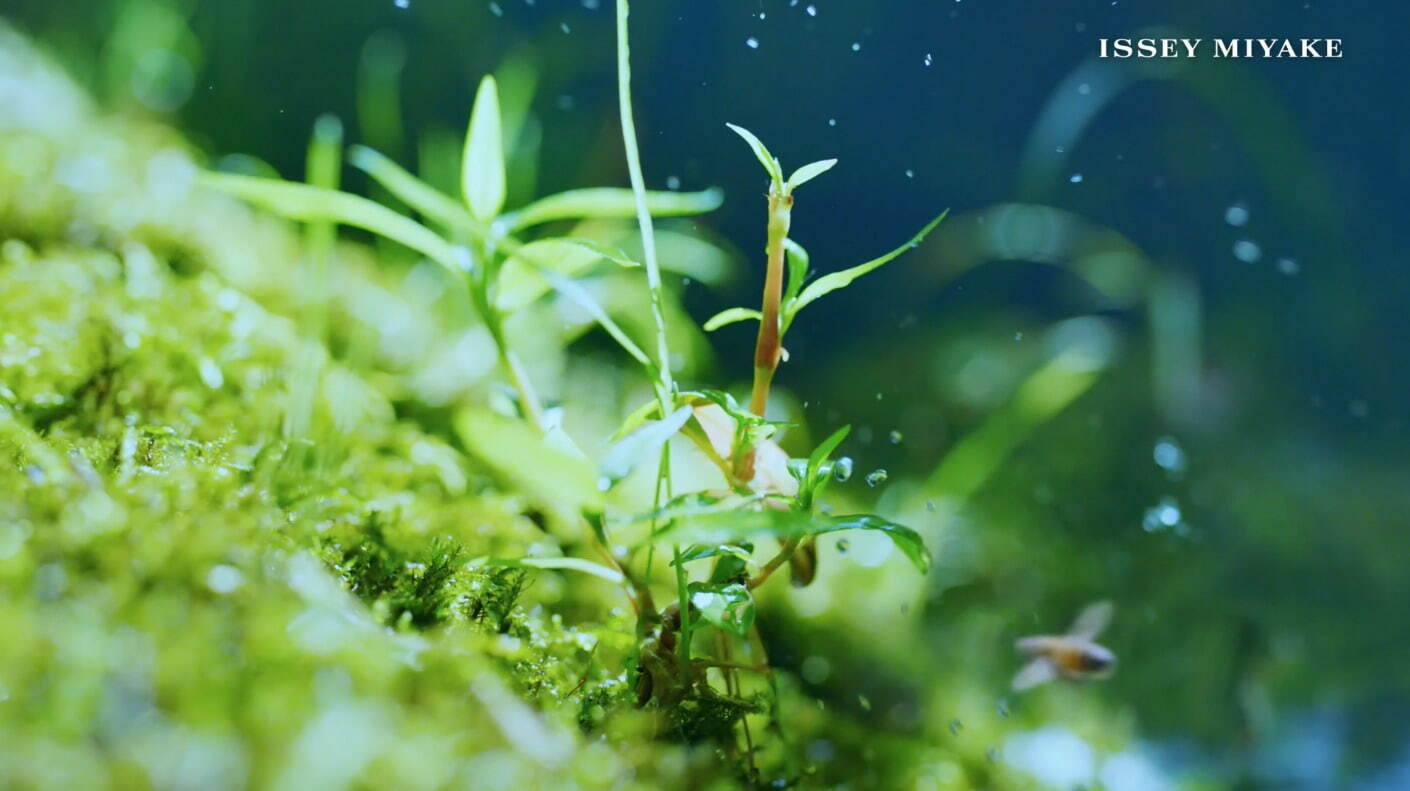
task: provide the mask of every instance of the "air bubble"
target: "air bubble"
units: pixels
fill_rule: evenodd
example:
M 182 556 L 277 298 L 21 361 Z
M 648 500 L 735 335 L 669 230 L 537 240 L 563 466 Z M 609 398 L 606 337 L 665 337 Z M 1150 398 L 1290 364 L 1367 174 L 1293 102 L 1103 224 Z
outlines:
M 1244 239 L 1236 242 L 1233 247 L 1233 253 L 1236 258 L 1246 263 L 1255 263 L 1261 259 L 1262 253 L 1260 246 L 1255 242 L 1251 240 Z
M 868 486 L 873 487 L 883 484 L 888 480 L 889 474 L 885 469 L 877 469 L 868 474 L 865 479 Z
M 833 475 L 835 480 L 839 482 L 845 482 L 849 480 L 853 471 L 853 462 L 851 458 L 846 456 L 838 458 L 833 466 Z
M 1185 453 L 1175 438 L 1166 436 L 1159 439 L 1154 446 L 1152 453 L 1153 460 L 1155 464 L 1173 475 L 1179 475 L 1185 471 L 1187 461 Z
M 746 40 L 746 44 L 749 48 L 753 49 L 757 49 L 759 45 L 757 38 L 751 36 Z

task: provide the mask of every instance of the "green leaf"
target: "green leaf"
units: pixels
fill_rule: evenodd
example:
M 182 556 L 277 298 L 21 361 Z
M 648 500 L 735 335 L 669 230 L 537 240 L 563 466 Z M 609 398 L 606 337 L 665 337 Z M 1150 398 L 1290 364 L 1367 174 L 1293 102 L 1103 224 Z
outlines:
M 635 217 L 635 200 L 631 189 L 600 187 L 565 191 L 540 199 L 507 216 L 506 220 L 511 231 L 543 223 L 566 219 L 593 218 L 630 219 Z M 656 217 L 691 215 L 712 211 L 722 205 L 723 193 L 716 188 L 697 192 L 658 191 L 645 193 L 648 212 Z
M 754 510 L 741 510 L 741 506 L 750 504 L 724 500 L 709 503 L 683 504 L 674 509 L 667 524 L 652 535 L 651 540 L 668 539 L 675 542 L 687 541 L 705 545 L 721 545 L 741 542 L 757 536 L 769 536 L 780 540 L 850 530 L 883 531 L 920 572 L 925 573 L 931 564 L 931 556 L 919 534 L 912 529 L 876 515 L 862 514 L 835 516 L 811 515 L 797 510 L 783 511 L 770 509 Z
M 541 266 L 538 271 L 554 289 L 584 310 L 626 351 L 645 368 L 649 376 L 654 378 L 656 371 L 656 365 L 631 339 L 591 295 L 578 282 Z
M 708 558 L 725 556 L 737 558 L 746 561 L 751 560 L 753 550 L 751 545 L 746 542 L 739 544 L 707 545 L 695 544 L 688 547 L 676 558 L 671 561 L 670 565 L 675 566 L 694 561 Z
M 810 533 L 815 534 L 822 534 L 847 530 L 867 530 L 884 532 L 922 574 L 927 572 L 932 562 L 932 558 L 921 537 L 915 530 L 876 515 L 858 514 L 859 515 L 827 516 L 815 521 Z
M 371 148 L 356 144 L 349 149 L 349 163 L 366 173 L 396 197 L 427 219 L 468 236 L 478 232 L 475 221 L 461 204 L 418 178 L 384 155 Z
M 640 265 L 621 252 L 589 240 L 573 238 L 550 238 L 527 243 L 517 248 L 501 268 L 497 280 L 495 304 L 502 312 L 511 313 L 529 304 L 550 290 L 552 286 L 539 270 L 545 269 L 570 277 L 576 277 L 604 258 L 620 265 L 631 267 Z
M 779 162 L 756 136 L 746 129 L 731 123 L 726 123 L 727 127 L 744 139 L 775 184 L 783 185 L 781 166 Z
M 948 214 L 947 210 L 925 226 L 914 236 L 903 245 L 879 257 L 848 269 L 830 273 L 809 284 L 792 304 L 788 306 L 785 322 L 785 327 L 791 322 L 792 318 L 805 306 L 825 295 L 849 285 L 858 278 L 888 263 L 908 250 L 917 246 Z
M 784 238 L 784 245 L 788 270 L 788 282 L 782 299 L 784 306 L 792 303 L 800 291 L 809 273 L 810 258 L 805 248 L 790 238 Z
M 852 426 L 844 426 L 834 432 L 808 455 L 808 472 L 801 484 L 810 489 L 814 486 L 814 480 L 818 475 L 818 471 L 822 469 L 823 464 L 842 443 L 852 431 Z
M 722 311 L 714 315 L 704 323 L 703 328 L 706 332 L 712 332 L 722 327 L 742 321 L 751 320 L 757 321 L 763 319 L 760 310 L 742 307 L 734 307 Z
M 729 583 L 725 584 L 693 582 L 688 586 L 690 603 L 698 610 L 705 621 L 719 628 L 741 637 L 746 636 L 753 625 L 756 613 L 754 602 L 747 587 L 739 583 Z
M 484 222 L 494 219 L 503 207 L 506 192 L 502 126 L 496 83 L 492 75 L 486 75 L 479 84 L 467 132 L 462 168 L 461 182 L 463 195 L 472 216 Z
M 484 565 L 508 567 L 522 567 L 576 571 L 596 576 L 614 583 L 621 583 L 625 579 L 618 570 L 584 559 L 571 557 L 550 557 L 502 558 L 482 557 L 470 560 L 467 565 L 472 567 Z
M 813 162 L 799 168 L 788 178 L 787 185 L 790 191 L 815 178 L 835 166 L 837 159 L 833 158 Z
M 441 237 L 417 222 L 368 199 L 338 191 L 278 180 L 223 173 L 206 173 L 201 176 L 201 183 L 208 187 L 246 201 L 287 218 L 303 222 L 333 222 L 366 230 L 404 245 L 457 272 L 461 271 L 454 248 Z
M 691 418 L 691 409 L 686 405 L 673 412 L 664 419 L 650 422 L 610 446 L 599 464 L 602 475 L 615 482 L 624 478 L 643 460 L 656 457 L 660 449 Z
M 524 422 L 505 417 L 480 407 L 467 407 L 456 416 L 455 427 L 466 448 L 483 463 L 511 484 L 539 502 L 555 505 L 573 513 L 585 510 L 601 510 L 602 495 L 598 488 L 595 466 L 587 459 L 548 444 L 536 429 Z

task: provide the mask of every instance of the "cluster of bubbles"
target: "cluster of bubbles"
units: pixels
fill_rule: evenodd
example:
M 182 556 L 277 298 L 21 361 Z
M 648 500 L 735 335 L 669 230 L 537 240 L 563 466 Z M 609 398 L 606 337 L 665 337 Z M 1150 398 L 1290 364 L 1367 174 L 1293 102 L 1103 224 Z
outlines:
M 1170 532 L 1183 538 L 1190 534 L 1190 526 L 1184 519 L 1178 500 L 1173 496 L 1163 496 L 1155 505 L 1145 510 L 1142 520 L 1142 529 L 1149 533 Z M 1184 450 L 1175 438 L 1166 436 L 1158 439 L 1152 449 L 1152 460 L 1172 480 L 1180 480 L 1186 471 L 1188 460 Z
M 1242 262 L 1252 264 L 1257 263 L 1263 259 L 1263 249 L 1255 240 L 1248 238 L 1240 238 L 1233 243 L 1232 252 L 1235 258 Z M 1242 228 L 1250 222 L 1251 214 L 1246 204 L 1240 202 L 1229 206 L 1225 211 L 1224 217 L 1225 223 L 1234 228 Z M 1280 257 L 1273 263 L 1280 274 L 1291 276 L 1300 273 L 1300 266 L 1296 260 L 1288 257 Z

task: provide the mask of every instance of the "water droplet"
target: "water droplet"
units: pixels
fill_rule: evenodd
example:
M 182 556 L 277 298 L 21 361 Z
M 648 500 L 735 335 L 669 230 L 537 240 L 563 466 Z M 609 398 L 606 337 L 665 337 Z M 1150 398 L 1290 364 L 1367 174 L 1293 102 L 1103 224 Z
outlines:
M 757 49 L 759 45 L 757 38 L 751 36 L 746 40 L 746 44 L 749 48 L 753 49 Z
M 679 190 L 681 185 L 680 179 L 675 174 L 667 177 L 666 183 L 668 190 Z
M 1082 83 L 1078 86 L 1077 90 L 1080 95 L 1089 95 L 1091 92 L 1091 87 L 1089 83 Z
M 569 25 L 565 22 L 560 23 L 560 29 L 562 33 L 567 34 L 571 34 L 571 30 Z
M 906 169 L 905 174 L 907 178 L 914 178 L 915 173 L 913 169 Z
M 394 5 L 399 9 L 408 9 L 410 6 L 410 0 L 394 0 Z
M 845 539 L 839 539 L 836 543 L 836 549 L 839 554 L 845 554 L 851 545 L 848 540 L 844 538 Z
M 1175 476 L 1182 474 L 1185 470 L 1187 461 L 1185 453 L 1175 438 L 1166 436 L 1159 439 L 1153 447 L 1152 456 L 1156 465 Z
M 834 118 L 829 118 L 828 121 L 828 125 L 832 127 L 836 127 L 836 119 Z
M 1279 272 L 1285 275 L 1292 276 L 1300 273 L 1300 264 L 1295 260 L 1287 257 L 1278 259 L 1276 265 Z
M 1069 179 L 1070 183 L 1080 183 L 1084 180 L 1083 174 L 1079 173 L 1073 173 Z
M 817 10 L 815 5 L 810 4 L 805 9 L 807 14 L 811 17 L 817 17 Z
M 931 53 L 926 53 L 924 60 L 924 65 L 928 67 L 933 64 L 933 59 Z
M 758 19 L 762 20 L 766 19 L 766 12 L 761 11 L 758 15 Z
M 488 5 L 489 10 L 495 17 L 503 17 L 503 10 L 497 2 L 490 2 Z
M 1233 253 L 1236 258 L 1246 263 L 1255 263 L 1261 259 L 1262 253 L 1260 246 L 1255 242 L 1246 239 L 1237 241 L 1233 247 Z
M 853 461 L 850 457 L 844 456 L 839 458 L 834 462 L 833 469 L 833 474 L 836 481 L 841 482 L 845 482 L 849 480 L 853 471 Z
M 859 42 L 854 42 L 851 46 L 851 51 L 856 52 L 860 50 L 861 46 Z
M 868 486 L 875 487 L 886 482 L 889 476 L 885 469 L 877 469 L 868 474 L 865 479 Z
M 1225 215 L 1225 220 L 1228 225 L 1236 227 L 1241 227 L 1247 224 L 1250 218 L 1250 215 L 1247 207 L 1240 203 L 1229 206 L 1226 210 Z
M 892 430 L 889 434 L 889 440 L 894 445 L 899 445 L 903 440 L 903 434 L 898 430 Z

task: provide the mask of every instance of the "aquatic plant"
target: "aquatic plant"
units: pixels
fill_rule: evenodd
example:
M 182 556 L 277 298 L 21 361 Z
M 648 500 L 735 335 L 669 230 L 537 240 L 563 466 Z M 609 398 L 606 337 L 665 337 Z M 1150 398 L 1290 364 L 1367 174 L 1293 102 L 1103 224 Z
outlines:
M 766 264 L 761 307 L 728 309 L 704 323 L 706 331 L 751 318 L 760 322 L 753 358 L 754 380 L 747 410 L 721 389 L 681 389 L 672 375 L 661 272 L 654 241 L 653 217 L 708 212 L 720 203 L 719 192 L 663 193 L 645 190 L 632 111 L 627 1 L 617 2 L 619 109 L 631 189 L 595 188 L 558 193 L 505 212 L 505 156 L 497 81 L 488 75 L 479 83 L 464 142 L 459 199 L 442 193 L 369 147 L 353 147 L 348 161 L 421 217 L 419 221 L 368 199 L 337 190 L 326 165 L 310 168 L 313 184 L 301 184 L 226 173 L 205 174 L 205 185 L 324 230 L 334 223 L 361 228 L 406 246 L 462 278 L 475 311 L 493 340 L 502 372 L 517 393 L 516 414 L 506 416 L 481 407 L 463 406 L 456 420 L 461 440 L 501 474 L 556 505 L 560 515 L 589 524 L 597 560 L 561 558 L 552 566 L 619 580 L 635 608 L 637 645 L 628 671 L 638 704 L 663 711 L 662 734 L 689 739 L 724 736 L 737 724 L 745 737 L 744 757 L 753 775 L 755 748 L 746 714 L 766 709 L 762 697 L 744 695 L 740 671 L 771 672 L 758 633 L 753 592 L 787 564 L 795 584 L 807 585 L 817 572 L 816 536 L 844 530 L 881 531 L 923 573 L 931 558 L 915 530 L 872 514 L 830 515 L 816 507 L 839 469 L 832 457 L 851 429 L 839 427 L 805 458 L 790 458 L 774 440 L 785 425 L 766 416 L 771 382 L 786 353 L 783 341 L 800 310 L 914 248 L 945 216 L 937 216 L 906 243 L 867 262 L 810 280 L 810 256 L 789 233 L 796 190 L 837 164 L 834 158 L 803 165 L 785 179 L 780 162 L 753 133 L 732 124 L 768 173 Z M 552 291 L 577 304 L 638 364 L 654 389 L 654 398 L 628 416 L 597 463 L 588 460 L 544 407 L 503 328 L 508 316 Z M 642 350 L 575 278 L 600 261 L 644 270 L 655 329 L 654 355 Z M 634 217 L 639 225 L 644 262 L 588 238 L 527 235 L 557 219 Z M 677 435 L 687 438 L 717 467 L 726 485 L 721 489 L 675 493 L 667 445 Z M 634 469 L 653 457 L 657 463 L 652 508 L 639 511 L 615 487 Z M 675 601 L 658 608 L 652 582 L 656 547 L 669 544 Z M 374 549 L 341 550 L 340 562 L 362 578 L 382 562 Z M 391 618 L 403 613 L 418 623 L 436 617 L 440 604 L 399 604 L 404 594 L 390 594 Z M 544 566 L 544 558 L 483 557 L 471 564 L 491 568 Z M 760 564 L 753 559 L 759 540 L 776 540 L 778 551 Z M 446 566 L 444 549 L 421 579 Z M 691 575 L 690 565 L 709 560 L 709 572 Z M 711 683 L 707 670 L 718 669 L 723 689 Z M 497 606 L 498 629 L 504 629 L 505 607 Z M 363 583 L 381 591 L 392 583 Z

